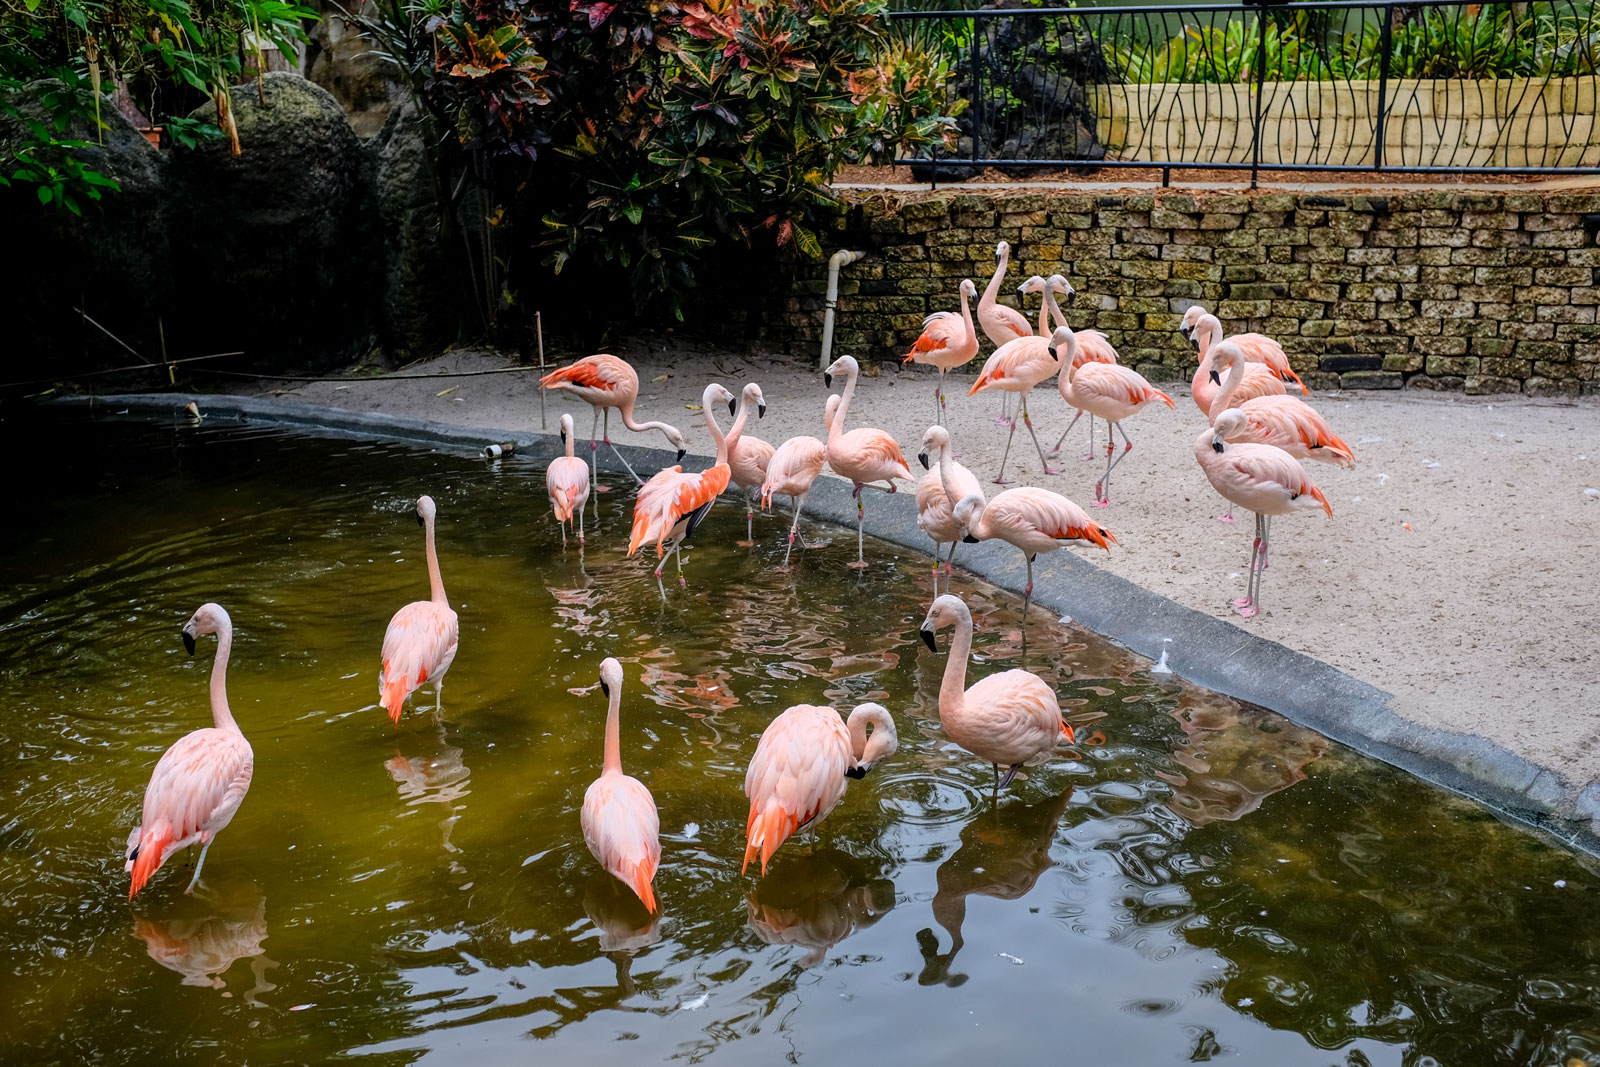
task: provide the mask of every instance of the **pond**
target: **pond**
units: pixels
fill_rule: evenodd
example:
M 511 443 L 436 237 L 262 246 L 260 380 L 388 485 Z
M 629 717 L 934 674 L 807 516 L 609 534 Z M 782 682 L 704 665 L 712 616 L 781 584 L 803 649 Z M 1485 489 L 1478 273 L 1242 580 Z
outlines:
M 843 567 L 854 546 L 846 532 L 807 527 L 834 542 L 780 573 L 785 520 L 758 520 L 756 549 L 738 549 L 744 518 L 733 501 L 718 505 L 664 605 L 645 561 L 621 555 L 631 491 L 605 493 L 587 552 L 562 551 L 537 465 L 385 443 L 240 428 L 11 421 L 12 506 L 0 556 L 0 847 L 0 937 L 7 1059 L 31 1062 L 316 1062 L 348 1055 L 385 1063 L 528 1062 L 838 1062 L 889 1053 L 902 1062 L 970 1062 L 1001 1053 L 1020 1062 L 1153 1063 L 1567 1065 L 1600 1061 L 1600 882 L 1581 860 L 1471 804 L 1271 715 L 1152 672 L 1148 662 L 1035 611 L 1026 664 L 1054 685 L 1083 743 L 989 798 L 991 772 L 941 738 L 935 702 L 943 661 L 917 640 L 930 589 L 926 559 L 870 541 L 865 574 Z M 186 656 L 178 629 L 204 600 L 224 604 L 237 628 L 228 692 L 257 759 L 253 790 L 208 855 L 202 887 L 186 898 L 187 864 L 176 856 L 130 904 L 121 853 L 153 764 L 178 736 L 210 722 L 205 683 L 215 641 Z M 851 789 L 813 842 L 787 842 L 764 879 L 743 875 L 744 770 L 762 728 L 787 705 L 875 699 L 897 717 L 901 750 Z M 594 684 L 605 655 L 623 662 L 623 767 L 651 787 L 663 820 L 658 921 L 596 867 L 578 830 L 582 794 L 600 768 L 605 700 Z M 441 568 L 463 630 L 438 717 L 429 691 L 395 728 L 375 703 L 379 645 L 390 613 L 428 590 L 412 502 L 423 491 L 438 501 Z M 957 574 L 954 585 L 978 618 L 978 673 L 1020 664 L 1019 600 Z

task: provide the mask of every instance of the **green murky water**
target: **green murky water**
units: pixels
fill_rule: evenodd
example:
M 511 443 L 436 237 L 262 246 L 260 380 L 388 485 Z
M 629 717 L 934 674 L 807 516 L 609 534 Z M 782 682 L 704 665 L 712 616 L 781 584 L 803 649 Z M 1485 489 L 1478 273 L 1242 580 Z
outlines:
M 687 563 L 692 586 L 663 607 L 645 566 L 618 551 L 631 493 L 605 495 L 603 525 L 585 557 L 561 552 L 535 466 L 342 439 L 115 424 L 5 430 L 13 458 L 9 520 L 0 531 L 0 980 L 5 1059 L 32 1062 L 313 1062 L 346 1055 L 384 1062 L 644 1062 L 893 1061 L 1135 1063 L 1554 1065 L 1600 1060 L 1600 880 L 1576 859 L 1460 800 L 1350 753 L 1269 714 L 1184 685 L 1080 631 L 1036 620 L 1027 665 L 1052 681 L 1090 745 L 1022 778 L 991 808 L 988 769 L 950 749 L 937 732 L 936 693 L 942 662 L 916 640 L 928 590 L 923 562 L 878 545 L 864 577 L 845 570 L 849 536 L 780 575 L 780 524 L 766 520 L 756 551 L 733 548 L 744 518 L 725 501 Z M 207 598 L 226 605 L 238 626 L 229 693 L 257 756 L 254 789 L 209 856 L 204 887 L 189 899 L 178 859 L 130 906 L 120 854 L 152 765 L 171 740 L 210 721 L 204 686 L 214 641 L 185 656 L 179 626 Z M 899 720 L 901 751 L 849 793 L 814 847 L 791 841 L 764 881 L 742 876 L 743 770 L 764 725 L 789 703 L 851 704 L 871 696 Z M 597 870 L 579 835 L 578 804 L 601 759 L 604 698 L 590 687 L 606 654 L 625 663 L 624 764 L 654 790 L 664 826 L 658 923 Z M 419 535 L 407 502 L 425 490 L 439 501 L 442 571 L 463 628 L 441 719 L 410 713 L 396 730 L 373 704 L 379 642 L 390 613 L 427 592 Z M 981 671 L 1019 662 L 1017 600 L 957 578 L 980 623 Z

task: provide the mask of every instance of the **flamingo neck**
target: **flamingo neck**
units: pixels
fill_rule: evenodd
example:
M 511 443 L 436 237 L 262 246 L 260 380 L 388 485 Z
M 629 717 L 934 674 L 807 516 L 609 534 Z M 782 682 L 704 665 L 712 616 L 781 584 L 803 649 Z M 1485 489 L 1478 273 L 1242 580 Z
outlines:
M 859 762 L 864 756 L 869 740 L 869 735 L 866 729 L 867 725 L 872 725 L 874 734 L 886 730 L 894 734 L 894 724 L 886 712 L 876 708 L 863 709 L 858 707 L 848 716 L 847 725 L 851 740 L 852 753 L 855 761 Z
M 999 257 L 996 270 L 980 298 L 980 309 L 986 306 L 993 306 L 996 302 L 999 289 L 1007 271 L 1009 256 L 1009 250 Z
M 1054 289 L 1047 283 L 1044 290 L 1044 301 L 1055 324 L 1064 327 L 1069 325 L 1064 314 L 1056 302 Z M 1042 327 L 1040 335 L 1049 336 Z
M 951 486 L 953 471 L 953 461 L 950 445 L 940 446 L 938 462 L 941 486 L 953 511 L 957 499 L 952 495 Z
M 448 602 L 442 580 L 435 545 L 435 519 L 430 515 L 425 521 L 425 548 L 430 586 L 430 601 L 448 608 Z
M 611 687 L 605 732 L 603 770 L 603 774 L 622 774 L 620 755 L 620 693 L 621 685 Z
M 575 432 L 570 432 L 566 435 L 565 448 L 565 453 L 567 459 L 575 459 Z
M 716 423 L 710 405 L 703 402 L 702 408 L 704 417 L 717 447 L 715 464 L 727 464 L 729 448 L 728 441 Z M 740 417 L 736 419 L 730 435 L 735 439 L 743 430 L 743 417 L 742 412 Z
M 1048 337 L 1050 333 L 1049 317 L 1052 301 L 1050 288 L 1047 282 L 1043 292 L 1039 313 L 1037 336 Z
M 1191 392 L 1209 416 L 1211 408 L 1211 401 L 1215 396 L 1215 388 L 1209 380 L 1209 374 L 1211 367 L 1210 355 L 1203 347 L 1199 367 L 1191 381 Z
M 673 428 L 668 424 L 658 421 L 636 422 L 633 413 L 633 401 L 629 398 L 619 409 L 622 422 L 627 429 L 639 433 L 656 431 L 664 433 Z
M 233 631 L 230 621 L 217 631 L 218 642 L 209 684 L 209 695 L 216 728 L 243 735 L 231 713 L 226 692 L 226 673 L 231 651 Z
M 965 329 L 964 343 L 969 345 L 978 343 L 977 329 L 970 309 L 968 296 L 965 286 L 961 290 L 961 313 Z
M 748 418 L 748 403 L 742 393 L 737 406 L 735 421 L 726 435 L 727 449 L 730 455 L 737 447 L 742 437 Z
M 1232 398 L 1242 382 L 1246 369 L 1245 360 L 1236 358 L 1231 364 L 1225 381 L 1208 406 L 1208 412 L 1211 419 L 1215 420 L 1218 415 L 1230 407 Z M 1207 363 L 1209 368 L 1210 360 L 1208 355 Z
M 829 444 L 835 442 L 843 433 L 843 426 L 848 408 L 857 384 L 858 370 L 852 369 L 847 375 L 847 382 L 832 422 L 829 427 Z
M 964 703 L 966 673 L 970 652 L 973 633 L 973 624 L 970 614 L 963 612 L 957 619 L 941 685 L 939 703 L 941 718 L 949 711 L 959 710 Z

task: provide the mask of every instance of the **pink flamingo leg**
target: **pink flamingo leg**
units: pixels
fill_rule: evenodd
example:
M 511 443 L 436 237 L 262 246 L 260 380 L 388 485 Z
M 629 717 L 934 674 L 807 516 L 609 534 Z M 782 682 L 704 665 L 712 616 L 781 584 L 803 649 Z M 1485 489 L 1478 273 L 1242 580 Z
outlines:
M 1253 617 L 1258 611 L 1254 596 L 1256 588 L 1256 579 L 1259 572 L 1257 560 L 1263 543 L 1261 536 L 1263 532 L 1262 516 L 1258 514 L 1256 518 L 1256 536 L 1253 540 L 1251 556 L 1247 576 L 1247 591 L 1244 597 L 1236 598 L 1232 603 L 1242 617 Z
M 864 560 L 863 533 L 864 511 L 864 503 L 861 496 L 864 485 L 857 483 L 853 493 L 857 501 L 858 509 L 858 561 L 846 565 L 854 569 L 864 569 L 867 565 Z
M 997 477 L 993 480 L 995 484 L 1009 484 L 1009 480 L 1004 478 L 1004 471 L 1009 456 L 1009 452 L 1016 429 L 1016 424 L 1015 420 L 1009 420 L 1010 428 L 1006 446 L 1003 454 L 1001 467 Z
M 194 874 L 190 882 L 183 892 L 186 896 L 191 894 L 200 881 L 200 877 L 207 851 L 215 838 L 213 837 L 204 840 L 199 858 L 196 864 Z
M 598 479 L 596 463 L 596 456 L 599 445 L 597 434 L 599 428 L 601 409 L 596 406 L 593 410 L 594 417 L 591 429 L 590 483 L 594 488 L 596 494 L 609 491 L 609 487 L 602 486 Z M 595 500 L 595 512 L 597 521 L 599 517 L 599 502 L 597 496 Z
M 1041 445 L 1032 426 L 1027 407 L 1027 399 L 1028 395 L 1025 391 L 1022 395 L 1021 407 L 1022 411 L 1022 420 L 1028 431 L 1036 447 L 1044 474 L 1051 475 L 1059 473 L 1058 469 L 1050 467 Z
M 1102 483 L 1097 483 L 1096 492 L 1097 496 L 1092 506 L 1103 507 L 1110 505 L 1109 494 L 1110 477 L 1114 469 L 1131 450 L 1132 445 L 1120 423 L 1107 423 L 1111 430 L 1120 431 L 1123 435 L 1125 446 L 1121 454 L 1116 456 L 1115 461 L 1111 458 L 1114 451 L 1114 439 L 1108 442 L 1107 451 L 1108 464 Z
M 1076 414 L 1055 445 L 1048 454 L 1053 457 L 1059 454 L 1062 444 L 1084 414 L 1083 410 L 1079 409 Z M 1091 428 L 1093 420 L 1091 416 Z
M 1233 524 L 1236 520 L 1233 514 L 1233 506 L 1231 502 L 1228 512 L 1224 514 L 1216 516 L 1216 521 L 1229 524 Z

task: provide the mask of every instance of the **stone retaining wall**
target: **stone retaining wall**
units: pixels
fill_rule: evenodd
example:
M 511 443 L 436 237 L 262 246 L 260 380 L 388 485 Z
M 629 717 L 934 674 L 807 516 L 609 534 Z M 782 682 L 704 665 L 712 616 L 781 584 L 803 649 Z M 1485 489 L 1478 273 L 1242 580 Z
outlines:
M 1280 339 L 1297 371 L 1313 387 L 1430 389 L 1572 397 L 1600 392 L 1600 287 L 1596 283 L 1600 194 L 1452 191 L 1339 194 L 1268 192 L 1249 193 L 975 194 L 955 190 L 932 199 L 890 193 L 850 194 L 824 246 L 865 250 L 870 257 L 842 271 L 834 352 L 884 360 L 904 354 L 929 311 L 959 310 L 958 281 L 970 276 L 982 291 L 994 268 L 994 244 L 1004 238 L 1015 250 L 1001 299 L 1016 306 L 1014 287 L 1031 274 L 1064 273 L 1078 290 L 1072 324 L 1103 330 L 1128 364 L 1155 380 L 1188 379 L 1195 357 L 1176 330 L 1183 310 L 1197 301 L 1218 314 L 1228 332 L 1259 331 Z M 754 331 L 776 346 L 815 356 L 820 342 L 826 264 L 792 264 Z

